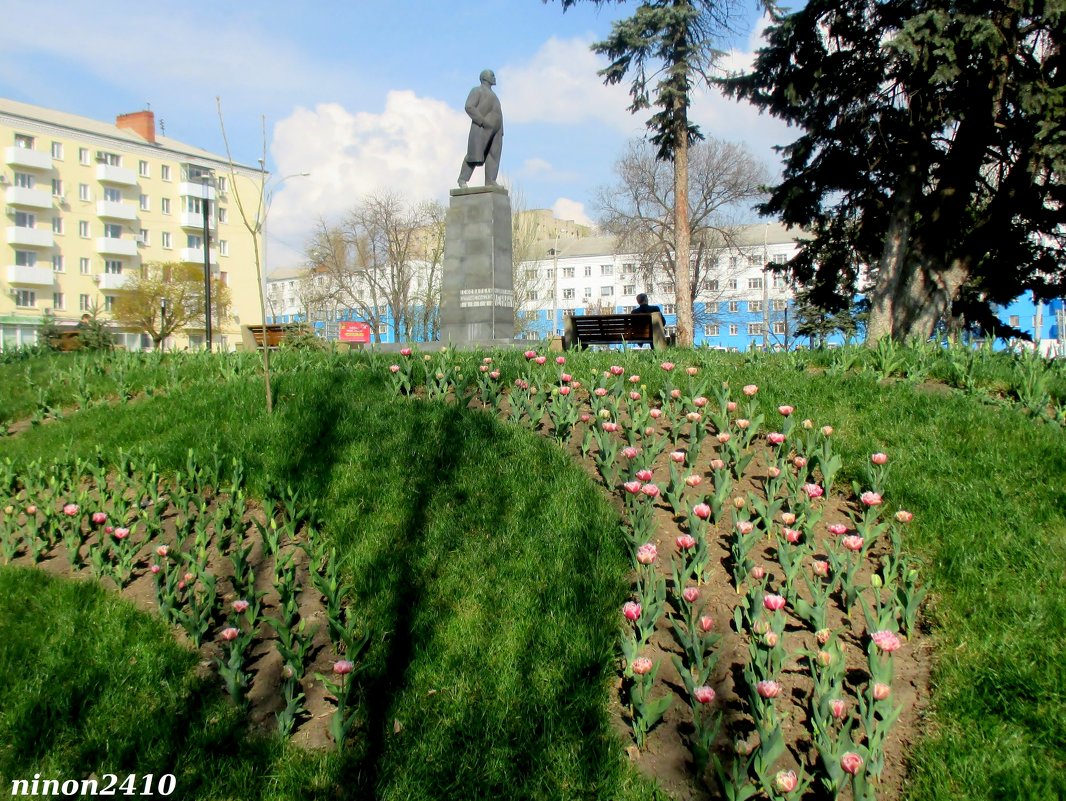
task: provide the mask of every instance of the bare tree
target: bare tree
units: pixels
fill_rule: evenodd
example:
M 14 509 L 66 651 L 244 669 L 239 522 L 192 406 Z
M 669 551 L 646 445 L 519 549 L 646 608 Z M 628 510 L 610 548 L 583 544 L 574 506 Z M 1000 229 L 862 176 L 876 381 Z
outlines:
M 754 202 L 762 197 L 769 175 L 765 166 L 742 144 L 709 139 L 690 145 L 688 169 L 688 237 L 692 254 L 690 268 L 680 272 L 675 257 L 677 246 L 674 209 L 674 172 L 672 164 L 657 159 L 651 146 L 641 140 L 633 140 L 615 166 L 616 183 L 599 189 L 597 199 L 601 228 L 617 237 L 619 251 L 637 254 L 640 277 L 646 287 L 687 300 L 689 308 L 702 301 L 704 312 L 693 315 L 695 324 L 706 324 L 714 318 L 710 310 L 726 294 L 729 280 L 740 272 L 739 262 L 720 255 L 723 251 L 739 251 L 740 220 Z M 677 282 L 679 277 L 689 277 L 688 293 Z
M 387 316 L 387 303 L 379 290 L 379 283 L 365 266 L 360 246 L 344 226 L 330 225 L 320 218 L 308 246 L 308 256 L 313 269 L 324 275 L 325 290 L 339 306 L 352 309 L 371 326 L 376 342 L 381 342 L 380 328 Z
M 421 228 L 417 231 L 415 253 L 417 270 L 412 318 L 414 326 L 412 338 L 430 341 L 439 339 L 440 331 L 439 310 L 445 239 L 446 207 L 437 201 L 428 201 L 420 207 Z
M 132 275 L 115 301 L 113 316 L 115 320 L 147 334 L 159 350 L 166 338 L 175 332 L 202 323 L 205 311 L 205 291 L 202 268 L 193 264 L 148 262 Z M 229 288 L 218 278 L 211 278 L 212 301 L 220 317 L 230 314 L 231 298 Z
M 534 329 L 537 319 L 539 302 L 554 288 L 554 277 L 551 273 L 553 266 L 538 266 L 537 243 L 544 235 L 536 216 L 527 213 L 524 193 L 519 186 L 511 186 L 508 190 L 511 197 L 512 217 L 512 271 L 514 324 L 515 338 L 522 338 Z

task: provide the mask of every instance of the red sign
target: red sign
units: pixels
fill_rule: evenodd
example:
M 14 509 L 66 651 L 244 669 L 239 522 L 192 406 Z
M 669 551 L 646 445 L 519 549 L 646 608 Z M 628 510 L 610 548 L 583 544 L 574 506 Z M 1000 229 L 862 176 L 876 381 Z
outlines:
M 344 321 L 339 323 L 339 341 L 347 343 L 369 343 L 371 336 L 371 326 L 366 322 Z

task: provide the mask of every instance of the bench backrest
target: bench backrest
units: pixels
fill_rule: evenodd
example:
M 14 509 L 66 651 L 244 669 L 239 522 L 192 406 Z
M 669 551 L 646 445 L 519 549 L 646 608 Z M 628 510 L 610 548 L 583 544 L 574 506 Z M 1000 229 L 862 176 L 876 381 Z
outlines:
M 665 347 L 666 342 L 662 316 L 658 313 L 625 314 L 587 315 L 567 317 L 565 323 L 567 346 L 597 344 L 646 343 L 658 348 Z

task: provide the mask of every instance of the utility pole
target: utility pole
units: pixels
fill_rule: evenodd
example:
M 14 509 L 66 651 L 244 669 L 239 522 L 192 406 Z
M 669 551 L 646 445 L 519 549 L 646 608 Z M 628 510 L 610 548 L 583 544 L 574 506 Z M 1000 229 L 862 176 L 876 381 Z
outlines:
M 206 172 L 201 174 L 202 188 L 203 259 L 204 263 L 205 298 L 205 334 L 207 351 L 212 351 L 211 304 L 211 293 L 210 280 L 211 276 L 210 259 L 209 203 L 208 199 L 209 177 Z

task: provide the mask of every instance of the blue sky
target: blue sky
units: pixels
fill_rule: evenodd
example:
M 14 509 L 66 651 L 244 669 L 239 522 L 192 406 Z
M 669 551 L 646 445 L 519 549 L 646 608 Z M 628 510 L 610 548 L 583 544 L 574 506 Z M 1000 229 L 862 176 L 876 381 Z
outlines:
M 367 193 L 391 189 L 413 200 L 445 200 L 459 170 L 469 123 L 462 106 L 481 69 L 494 68 L 506 122 L 501 177 L 529 208 L 551 208 L 567 219 L 595 220 L 595 190 L 612 181 L 612 167 L 631 137 L 643 136 L 645 114 L 629 115 L 627 85 L 606 88 L 595 74 L 606 62 L 589 51 L 589 44 L 608 35 L 611 21 L 631 13 L 635 4 L 582 5 L 562 14 L 559 4 L 528 0 L 310 0 L 306 2 L 157 2 L 50 0 L 34 3 L 6 3 L 2 15 L 8 35 L 0 52 L 0 96 L 103 120 L 150 105 L 168 136 L 216 152 L 223 152 L 215 99 L 221 97 L 234 158 L 254 165 L 262 153 L 260 118 L 265 116 L 267 159 L 276 187 L 269 225 L 269 268 L 296 264 L 316 218 L 337 219 Z M 785 126 L 707 90 L 697 96 L 692 117 L 708 136 L 747 143 L 776 172 L 778 162 L 770 147 L 791 140 Z M 731 69 L 746 66 L 759 39 L 754 2 L 726 62 Z M 304 171 L 311 176 L 280 179 Z

